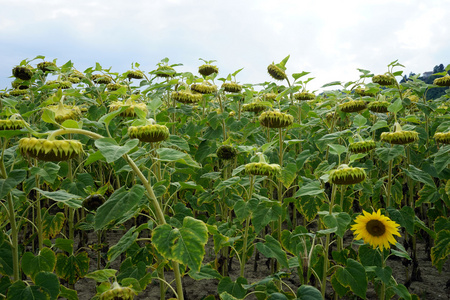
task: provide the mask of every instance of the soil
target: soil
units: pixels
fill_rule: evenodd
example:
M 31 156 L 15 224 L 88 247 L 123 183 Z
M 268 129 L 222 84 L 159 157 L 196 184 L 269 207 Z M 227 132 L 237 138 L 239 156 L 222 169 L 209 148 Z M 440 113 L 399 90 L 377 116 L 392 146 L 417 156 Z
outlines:
M 446 300 L 450 300 L 450 260 L 447 260 L 441 273 L 433 266 L 425 250 L 425 243 L 422 241 L 417 241 L 417 248 L 420 276 L 419 280 L 406 282 L 406 268 L 403 264 L 401 259 L 394 258 L 389 258 L 387 264 L 393 269 L 393 275 L 397 282 L 406 285 L 411 293 L 417 295 L 422 300 L 428 299 L 433 300 L 437 300 L 441 299 Z M 216 299 L 219 299 L 217 292 L 218 280 L 195 280 L 186 275 L 182 278 L 186 300 L 199 300 L 209 295 L 214 295 Z M 246 265 L 245 276 L 249 284 L 256 282 L 270 275 L 271 273 L 268 267 L 268 259 L 261 255 L 257 264 L 258 268 L 256 272 L 253 270 L 254 266 L 254 254 L 250 260 Z M 77 282 L 75 286 L 80 300 L 85 300 L 90 299 L 96 294 L 96 284 L 95 280 L 83 278 Z M 155 279 L 147 288 L 147 289 L 134 298 L 156 300 L 160 299 L 159 294 L 159 282 Z M 300 285 L 300 281 L 296 272 L 293 272 L 290 278 L 284 280 L 295 292 Z M 232 264 L 232 269 L 229 274 L 232 280 L 236 280 L 239 275 L 239 264 L 235 258 Z M 207 244 L 204 262 L 206 263 L 214 261 L 214 252 L 210 243 Z M 107 238 L 111 245 L 115 244 L 123 234 L 123 232 L 109 232 Z M 378 299 L 373 287 L 370 282 L 367 292 L 367 300 Z M 96 270 L 96 253 L 93 251 L 89 253 L 91 260 L 91 271 Z M 120 268 L 120 256 L 110 267 L 118 270 Z M 166 271 L 165 274 L 167 282 L 173 280 L 172 272 Z M 327 300 L 330 296 L 328 292 L 332 293 L 331 284 L 328 283 Z M 90 241 L 95 241 L 97 237 L 93 234 L 89 234 Z M 175 295 L 167 291 L 166 299 L 169 299 Z M 408 273 L 411 274 L 412 265 L 408 265 Z M 256 299 L 252 294 L 245 299 Z M 351 242 L 351 235 L 348 240 L 346 237 L 346 242 Z M 345 299 L 357 299 L 356 295 L 355 297 Z M 395 295 L 393 299 L 399 299 Z

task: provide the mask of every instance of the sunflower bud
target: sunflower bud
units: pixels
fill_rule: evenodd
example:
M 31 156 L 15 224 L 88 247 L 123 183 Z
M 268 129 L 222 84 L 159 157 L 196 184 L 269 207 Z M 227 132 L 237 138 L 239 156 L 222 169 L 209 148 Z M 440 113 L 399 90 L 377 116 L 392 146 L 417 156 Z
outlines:
M 83 153 L 83 149 L 82 145 L 79 141 L 75 140 L 53 140 L 30 138 L 22 138 L 19 142 L 19 150 L 23 156 L 27 156 L 35 158 L 39 160 L 48 161 L 62 161 L 66 160 L 71 159 Z
M 217 157 L 224 160 L 230 160 L 237 156 L 237 150 L 233 147 L 229 145 L 223 145 L 219 147 L 216 152 Z
M 242 91 L 242 85 L 236 84 L 238 83 L 231 82 L 229 83 L 223 83 L 222 88 L 223 88 L 225 92 L 236 93 L 238 93 Z
M 359 100 L 350 100 L 350 101 L 340 104 L 339 107 L 342 112 L 350 113 L 351 112 L 357 112 L 365 109 L 366 108 L 366 104 L 365 101 Z
M 306 100 L 314 100 L 315 98 L 315 94 L 306 92 L 302 92 L 294 94 L 294 98 L 297 100 L 305 101 Z
M 130 300 L 134 299 L 135 292 L 130 288 L 128 287 L 122 287 L 116 282 L 114 282 L 110 290 L 104 292 L 100 295 L 99 299 L 102 300 Z
M 365 153 L 370 151 L 376 148 L 376 145 L 374 141 L 358 141 L 360 142 L 351 143 L 349 146 L 349 150 L 353 153 Z
M 362 182 L 366 178 L 366 174 L 364 170 L 364 169 L 356 167 L 350 167 L 347 165 L 343 164 L 338 167 L 338 169 L 331 171 L 329 178 L 329 182 L 333 184 L 340 185 L 347 185 L 356 184 Z
M 17 66 L 13 68 L 12 71 L 13 76 L 22 80 L 30 80 L 32 77 L 33 73 L 33 69 L 29 66 Z
M 443 76 L 445 77 L 436 78 L 433 83 L 434 85 L 443 86 L 450 86 L 450 75 L 446 74 L 448 75 Z
M 143 142 L 158 142 L 166 140 L 170 134 L 169 129 L 164 125 L 152 124 L 141 126 L 132 126 L 128 128 L 128 135 L 132 138 L 136 138 Z
M 292 125 L 294 120 L 293 116 L 289 114 L 280 112 L 281 111 L 275 110 L 274 111 L 270 111 L 264 112 L 259 116 L 259 121 L 262 126 L 272 128 L 283 128 Z
M 386 75 L 384 74 L 382 75 L 376 75 L 372 78 L 372 82 L 374 83 L 378 83 L 379 85 L 386 86 L 394 85 L 396 83 L 396 79 L 390 75 Z
M 279 67 L 274 64 L 270 64 L 267 69 L 270 76 L 277 80 L 282 80 L 287 79 L 287 76 L 285 72 Z
M 204 76 L 206 76 L 210 75 L 214 73 L 218 73 L 218 67 L 217 67 L 213 65 L 208 64 L 204 64 L 199 67 L 199 73 Z

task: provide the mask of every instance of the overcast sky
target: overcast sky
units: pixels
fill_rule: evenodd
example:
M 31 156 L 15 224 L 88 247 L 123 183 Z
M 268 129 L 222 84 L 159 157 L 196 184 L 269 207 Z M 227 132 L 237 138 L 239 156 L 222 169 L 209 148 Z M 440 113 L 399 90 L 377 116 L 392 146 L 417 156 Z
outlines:
M 245 68 L 236 78 L 240 83 L 258 83 L 271 80 L 266 67 L 273 62 L 278 63 L 290 53 L 291 57 L 286 66 L 288 75 L 309 70 L 309 77 L 316 77 L 308 85 L 309 90 L 319 89 L 323 84 L 333 81 L 351 81 L 359 78 L 358 68 L 366 69 L 378 74 L 387 72 L 387 64 L 397 59 L 405 66 L 403 70 L 407 74 L 412 71 L 418 73 L 430 70 L 437 64 L 450 64 L 450 0 L 271 0 L 230 0 L 226 1 L 202 0 L 128 0 L 65 1 L 61 0 L 0 0 L 0 89 L 9 88 L 11 69 L 23 59 L 44 55 L 48 61 L 56 58 L 59 66 L 71 59 L 77 69 L 83 71 L 97 62 L 115 72 L 124 72 L 131 68 L 131 62 L 139 62 L 144 71 L 151 71 L 162 58 L 169 57 L 170 64 L 183 63 L 176 70 L 196 73 L 202 62 L 197 59 L 215 60 L 220 72 L 219 76 L 224 77 L 238 69 Z

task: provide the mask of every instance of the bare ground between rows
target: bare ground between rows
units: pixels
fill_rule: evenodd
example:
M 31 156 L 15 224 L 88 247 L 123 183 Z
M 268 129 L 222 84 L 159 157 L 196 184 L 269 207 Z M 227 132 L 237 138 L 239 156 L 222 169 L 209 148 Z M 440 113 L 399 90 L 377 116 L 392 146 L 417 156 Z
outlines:
M 416 294 L 422 299 L 427 299 L 446 300 L 450 299 L 450 259 L 445 263 L 441 273 L 433 266 L 425 250 L 425 243 L 421 240 L 417 240 L 417 255 L 421 277 L 421 281 L 412 281 L 409 285 L 406 281 L 406 269 L 401 259 L 388 259 L 387 265 L 392 268 L 394 277 L 398 283 L 407 284 L 410 292 Z M 209 295 L 213 295 L 219 300 L 217 289 L 219 280 L 195 280 L 186 275 L 183 278 L 183 284 L 186 300 L 199 300 Z M 255 254 L 247 263 L 245 269 L 245 277 L 249 284 L 259 281 L 263 279 L 271 274 L 269 266 L 268 259 L 261 255 L 259 259 L 256 263 L 258 269 L 254 271 L 255 260 Z M 96 293 L 96 282 L 91 279 L 83 278 L 77 282 L 75 286 L 80 300 L 84 300 L 91 299 Z M 153 280 L 145 290 L 135 297 L 135 299 L 147 299 L 156 300 L 160 299 L 159 292 L 159 281 Z M 296 270 L 292 270 L 291 277 L 283 279 L 295 292 L 300 285 L 300 281 Z M 120 231 L 113 231 L 107 233 L 108 245 L 114 245 L 121 238 L 124 232 Z M 208 263 L 215 260 L 213 247 L 211 241 L 206 245 L 206 252 L 204 263 Z M 239 276 L 239 264 L 237 259 L 233 259 L 232 266 L 229 275 L 232 280 L 236 280 Z M 95 271 L 97 266 L 97 253 L 92 250 L 89 254 L 90 258 L 90 271 Z M 378 299 L 373 287 L 370 282 L 367 292 L 367 299 Z M 166 281 L 173 281 L 173 275 L 171 271 L 165 271 Z M 118 270 L 121 262 L 119 257 L 110 267 Z M 353 238 L 351 234 L 347 234 L 345 240 L 345 244 L 349 244 Z M 327 299 L 332 292 L 331 284 L 328 282 Z M 96 241 L 96 235 L 92 233 L 89 236 L 91 241 Z M 256 299 L 252 294 L 245 299 L 251 300 Z M 168 292 L 165 299 L 168 299 L 174 295 Z M 411 274 L 411 265 L 407 271 Z M 356 297 L 345 299 L 358 299 Z

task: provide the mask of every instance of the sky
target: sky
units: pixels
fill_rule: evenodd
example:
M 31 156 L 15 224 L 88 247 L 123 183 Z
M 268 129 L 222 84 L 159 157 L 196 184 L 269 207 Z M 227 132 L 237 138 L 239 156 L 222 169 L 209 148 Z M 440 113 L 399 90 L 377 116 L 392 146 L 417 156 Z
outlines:
M 240 68 L 244 68 L 237 76 L 237 82 L 254 84 L 273 80 L 267 72 L 267 66 L 273 62 L 278 63 L 289 54 L 290 58 L 286 65 L 288 75 L 304 71 L 311 72 L 304 78 L 315 77 L 307 86 L 308 91 L 322 90 L 320 86 L 333 81 L 348 82 L 358 80 L 360 73 L 357 68 L 368 70 L 375 74 L 384 74 L 390 62 L 397 60 L 406 67 L 394 70 L 403 70 L 404 74 L 430 72 L 436 64 L 450 64 L 450 0 L 272 0 L 230 0 L 226 1 L 204 0 L 134 0 L 130 1 L 114 0 L 73 1 L 59 0 L 0 0 L 0 89 L 9 88 L 11 80 L 11 69 L 21 61 L 43 55 L 50 61 L 57 58 L 57 64 L 61 65 L 71 60 L 77 69 L 83 71 L 97 62 L 114 72 L 124 72 L 130 69 L 133 62 L 137 62 L 144 71 L 154 70 L 158 62 L 167 56 L 170 64 L 184 64 L 174 69 L 180 72 L 191 72 L 197 75 L 198 67 L 203 63 L 199 59 L 214 60 L 219 69 L 219 77 L 224 77 Z

